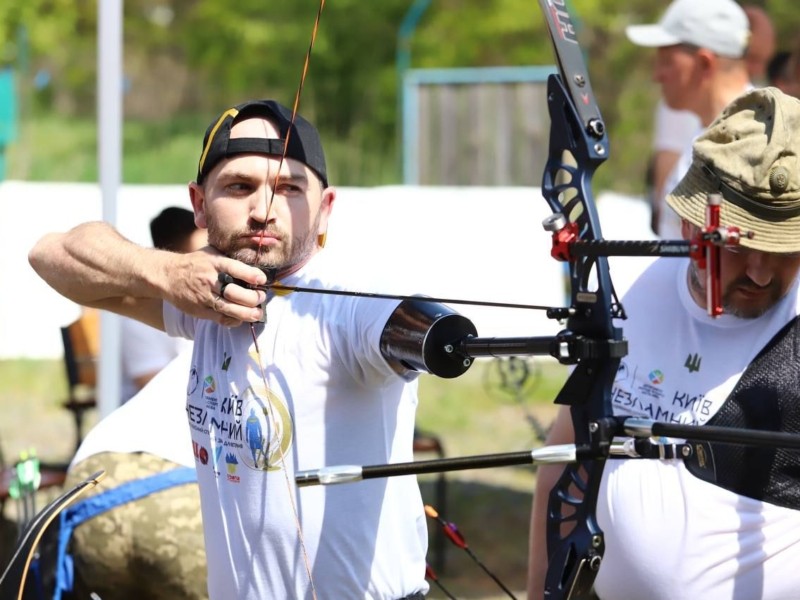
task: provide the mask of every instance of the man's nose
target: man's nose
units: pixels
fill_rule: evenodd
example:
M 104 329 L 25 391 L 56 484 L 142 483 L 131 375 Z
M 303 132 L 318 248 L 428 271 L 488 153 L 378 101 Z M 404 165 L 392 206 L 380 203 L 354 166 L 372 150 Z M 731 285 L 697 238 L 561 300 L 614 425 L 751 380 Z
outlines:
M 766 286 L 771 283 L 774 276 L 774 267 L 772 259 L 769 255 L 757 251 L 748 253 L 746 259 L 746 274 L 753 282 L 762 287 Z
M 271 204 L 273 200 L 273 194 L 271 188 L 265 185 L 261 188 L 253 196 L 253 200 L 251 204 L 251 208 L 250 215 L 253 220 L 263 223 L 267 222 L 271 212 Z

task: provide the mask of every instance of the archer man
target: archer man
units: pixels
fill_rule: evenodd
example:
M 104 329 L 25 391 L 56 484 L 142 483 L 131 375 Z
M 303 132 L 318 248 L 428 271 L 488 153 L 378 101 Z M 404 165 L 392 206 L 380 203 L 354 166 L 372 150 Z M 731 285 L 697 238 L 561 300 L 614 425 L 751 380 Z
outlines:
M 340 464 L 409 462 L 412 458 L 417 387 L 414 357 L 403 356 L 387 332 L 402 318 L 405 331 L 427 327 L 415 300 L 391 300 L 300 292 L 274 294 L 266 276 L 288 286 L 359 290 L 371 289 L 352 266 L 328 257 L 322 247 L 337 192 L 329 185 L 323 148 L 315 126 L 274 101 L 250 101 L 224 111 L 209 125 L 203 140 L 196 180 L 188 186 L 197 226 L 208 229 L 209 246 L 197 252 L 179 254 L 136 246 L 105 223 L 85 223 L 66 233 L 46 234 L 30 252 L 29 261 L 38 274 L 60 293 L 78 303 L 120 313 L 195 342 L 186 395 L 187 425 L 198 451 L 197 469 L 208 567 L 208 588 L 211 599 L 316 598 L 422 599 L 429 588 L 425 576 L 427 536 L 423 506 L 416 478 L 375 479 L 354 485 L 298 489 L 294 482 L 296 471 Z
M 623 299 L 629 318 L 623 330 L 631 351 L 623 360 L 610 397 L 615 415 L 694 425 L 712 425 L 800 433 L 800 296 L 797 285 L 800 268 L 800 101 L 772 87 L 748 92 L 733 101 L 694 143 L 692 167 L 668 197 L 668 203 L 682 219 L 682 237 L 693 240 L 704 223 L 708 194 L 721 194 L 721 225 L 753 233 L 752 238 L 742 237 L 740 246 L 721 248 L 722 317 L 712 319 L 706 312 L 706 273 L 691 259 L 659 258 L 643 273 Z M 796 452 L 711 443 L 685 460 L 615 459 L 606 462 L 597 508 L 598 524 L 605 533 L 605 554 L 595 582 L 595 592 L 602 600 L 759 599 L 771 600 L 797 598 L 800 585 L 800 460 Z M 548 557 L 544 541 L 548 495 L 561 471 L 550 466 L 540 469 L 533 506 L 529 582 L 529 598 L 542 598 Z M 569 412 L 561 410 L 548 443 L 567 443 L 574 438 Z

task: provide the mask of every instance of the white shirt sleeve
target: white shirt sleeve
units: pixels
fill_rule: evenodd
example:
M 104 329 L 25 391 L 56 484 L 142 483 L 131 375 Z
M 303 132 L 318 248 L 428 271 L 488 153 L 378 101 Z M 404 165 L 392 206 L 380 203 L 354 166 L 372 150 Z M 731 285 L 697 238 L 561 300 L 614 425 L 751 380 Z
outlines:
M 158 371 L 179 354 L 178 340 L 157 329 L 135 320 L 126 318 L 122 320 L 122 356 L 123 370 L 128 377 L 135 378 L 154 371 Z
M 158 372 L 174 359 L 181 351 L 191 347 L 191 341 L 184 339 L 170 336 L 166 333 L 143 323 L 129 318 L 122 318 L 121 323 L 121 348 L 122 402 L 128 401 L 140 388 L 133 380 L 145 375 Z
M 699 118 L 692 112 L 681 110 L 676 110 L 669 107 L 661 100 L 656 107 L 653 146 L 654 151 L 671 151 L 681 153 L 700 131 L 702 127 Z

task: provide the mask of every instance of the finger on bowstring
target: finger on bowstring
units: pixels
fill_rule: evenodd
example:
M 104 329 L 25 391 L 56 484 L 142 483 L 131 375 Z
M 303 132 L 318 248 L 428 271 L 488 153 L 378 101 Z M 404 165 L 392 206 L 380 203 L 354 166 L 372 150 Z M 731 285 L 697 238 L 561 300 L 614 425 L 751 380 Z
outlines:
M 223 312 L 218 311 L 211 309 L 209 309 L 207 319 L 215 322 L 222 326 L 229 328 L 234 328 L 246 323 L 244 320 L 229 316 Z
M 238 327 L 246 323 L 234 318 L 222 316 L 222 318 L 218 321 L 220 325 L 229 328 L 233 328 Z
M 236 289 L 230 287 L 225 290 L 226 296 L 224 297 L 215 293 L 211 302 L 211 310 L 215 314 L 212 320 L 229 327 L 233 326 L 228 322 L 236 322 L 236 324 L 256 322 L 261 321 L 263 317 L 263 308 L 257 304 L 252 306 L 248 304 L 242 304 L 231 298 L 232 294 L 236 296 L 243 294 L 258 295 L 265 296 L 265 292 L 257 290 L 247 290 L 236 285 Z
M 218 273 L 218 281 L 220 285 L 219 295 L 224 297 L 226 287 L 230 284 L 237 282 L 230 274 L 223 272 Z
M 266 274 L 259 268 L 233 259 L 225 258 L 218 265 L 218 273 L 223 273 L 227 276 L 236 281 L 230 281 L 227 285 L 235 283 L 240 285 L 244 284 L 245 286 L 250 285 L 256 286 L 266 284 Z
M 243 282 L 236 280 L 226 273 L 219 273 L 219 289 L 218 293 L 221 298 L 235 304 L 238 304 L 244 307 L 253 308 L 260 306 L 266 301 L 266 292 L 263 290 L 252 289 L 241 285 Z

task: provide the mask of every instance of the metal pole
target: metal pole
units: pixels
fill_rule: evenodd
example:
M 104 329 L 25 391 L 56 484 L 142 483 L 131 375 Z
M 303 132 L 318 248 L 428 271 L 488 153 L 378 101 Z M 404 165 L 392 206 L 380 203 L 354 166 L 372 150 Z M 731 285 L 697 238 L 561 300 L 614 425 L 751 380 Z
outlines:
M 411 39 L 421 18 L 430 5 L 431 0 L 415 0 L 405 15 L 398 30 L 398 38 L 396 58 L 398 106 L 398 135 L 400 146 L 399 156 L 401 161 L 401 171 L 404 184 L 414 184 L 418 183 L 416 175 L 409 175 L 410 167 L 405 146 L 409 142 L 407 132 L 407 125 L 405 121 L 406 109 L 406 90 L 404 82 L 404 76 L 411 64 Z
M 98 0 L 98 124 L 98 168 L 102 200 L 103 219 L 116 227 L 117 221 L 117 203 L 121 174 L 122 150 L 122 30 L 123 0 Z M 103 311 L 101 317 L 100 350 L 98 384 L 98 407 L 101 418 L 109 414 L 119 405 L 121 393 L 120 334 L 120 321 L 117 315 Z

